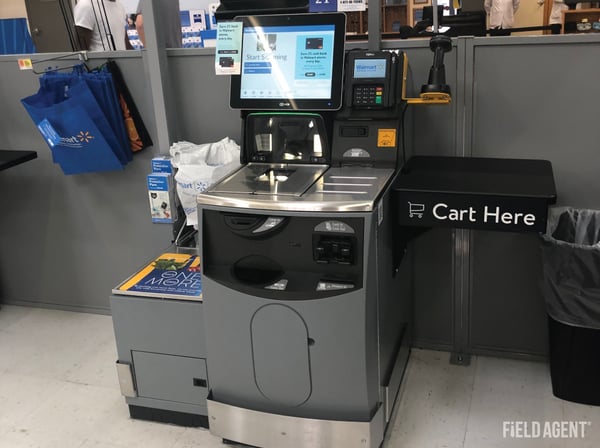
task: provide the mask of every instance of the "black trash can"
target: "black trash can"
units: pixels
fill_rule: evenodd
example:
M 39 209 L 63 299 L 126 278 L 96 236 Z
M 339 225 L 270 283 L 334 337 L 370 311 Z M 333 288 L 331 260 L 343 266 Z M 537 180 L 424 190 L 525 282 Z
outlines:
M 543 273 L 542 291 L 546 304 L 549 324 L 550 368 L 553 393 L 558 398 L 583 404 L 600 405 L 600 211 L 568 208 L 550 210 L 547 234 L 542 235 L 542 251 Z

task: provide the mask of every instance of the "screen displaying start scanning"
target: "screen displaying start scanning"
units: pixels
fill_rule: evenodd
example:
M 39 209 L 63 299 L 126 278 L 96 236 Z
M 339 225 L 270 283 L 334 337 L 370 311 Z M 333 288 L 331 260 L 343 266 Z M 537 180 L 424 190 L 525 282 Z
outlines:
M 275 109 L 309 110 L 336 109 L 341 105 L 341 78 L 342 74 L 345 25 L 345 16 L 338 14 L 301 14 L 281 17 L 273 16 L 259 16 L 244 18 L 240 75 L 232 77 L 231 104 L 233 108 L 254 109 Z
M 330 97 L 331 91 L 333 60 L 333 45 L 334 25 L 328 25 L 252 28 L 244 28 L 243 41 L 241 87 L 241 99 L 277 98 L 294 99 L 304 99 L 308 98 L 325 99 Z

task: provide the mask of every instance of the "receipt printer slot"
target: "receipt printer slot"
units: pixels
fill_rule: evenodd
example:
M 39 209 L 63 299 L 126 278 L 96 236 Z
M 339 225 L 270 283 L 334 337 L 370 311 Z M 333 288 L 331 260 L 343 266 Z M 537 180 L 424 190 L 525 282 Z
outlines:
M 353 138 L 356 137 L 366 137 L 369 135 L 369 131 L 368 127 L 364 126 L 342 126 L 340 129 L 340 133 L 341 137 Z

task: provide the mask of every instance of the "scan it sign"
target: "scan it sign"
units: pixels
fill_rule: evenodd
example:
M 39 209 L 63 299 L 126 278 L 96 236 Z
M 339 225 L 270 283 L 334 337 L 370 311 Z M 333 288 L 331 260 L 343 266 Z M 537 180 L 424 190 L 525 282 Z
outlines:
M 414 192 L 404 192 L 399 194 L 398 200 L 399 210 L 399 220 L 401 225 L 425 227 L 448 227 L 503 231 L 528 232 L 545 232 L 546 228 L 547 208 L 547 202 L 521 197 L 511 197 L 476 195 L 431 194 Z

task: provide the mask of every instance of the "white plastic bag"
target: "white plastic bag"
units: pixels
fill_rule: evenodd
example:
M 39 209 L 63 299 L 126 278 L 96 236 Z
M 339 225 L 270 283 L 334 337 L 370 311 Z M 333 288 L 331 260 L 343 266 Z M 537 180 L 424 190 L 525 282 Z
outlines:
M 187 224 L 197 228 L 198 223 L 196 198 L 198 194 L 205 190 L 241 166 L 240 159 L 240 146 L 228 137 L 217 142 L 198 145 L 188 142 L 178 142 L 173 144 L 170 149 L 172 164 L 177 170 L 175 177 L 177 192 L 178 196 L 187 218 Z

